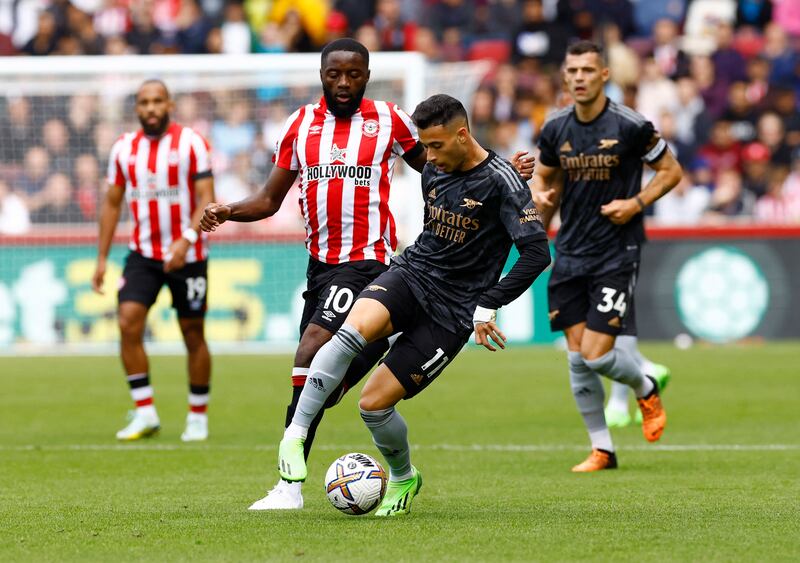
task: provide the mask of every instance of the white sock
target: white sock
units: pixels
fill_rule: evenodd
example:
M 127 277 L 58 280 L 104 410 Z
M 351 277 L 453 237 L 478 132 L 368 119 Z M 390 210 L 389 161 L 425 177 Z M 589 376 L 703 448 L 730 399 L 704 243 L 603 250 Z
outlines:
M 623 411 L 628 412 L 628 396 L 630 389 L 630 387 L 624 384 L 612 380 L 611 384 L 609 400 L 606 407 L 611 410 Z
M 607 428 L 597 429 L 589 431 L 590 438 L 593 449 L 601 449 L 610 452 L 614 452 L 614 446 L 611 437 L 610 430 Z
M 285 430 L 284 434 L 284 438 L 306 440 L 308 432 L 308 427 L 304 427 L 292 421 Z
M 635 395 L 636 393 L 637 398 L 641 398 L 645 397 L 651 393 L 655 387 L 652 380 L 648 376 L 642 377 L 641 383 L 633 388 Z
M 150 404 L 145 406 L 137 407 L 136 411 L 137 415 L 145 416 L 158 419 L 158 417 L 156 409 L 154 405 Z

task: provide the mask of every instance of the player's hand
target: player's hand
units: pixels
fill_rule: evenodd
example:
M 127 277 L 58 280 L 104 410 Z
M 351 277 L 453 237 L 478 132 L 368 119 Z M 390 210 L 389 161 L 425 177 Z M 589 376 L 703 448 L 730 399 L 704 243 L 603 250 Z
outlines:
M 483 323 L 476 323 L 474 326 L 476 344 L 481 345 L 493 352 L 497 349 L 493 346 L 492 341 L 501 349 L 505 349 L 505 344 L 506 338 L 494 321 Z
M 200 221 L 200 228 L 206 232 L 212 232 L 229 218 L 231 213 L 230 206 L 220 204 L 212 202 L 205 207 L 203 215 Z
M 609 218 L 611 222 L 617 225 L 623 225 L 630 221 L 641 209 L 639 205 L 635 199 L 619 199 L 612 201 L 601 207 L 601 214 Z
M 99 259 L 97 263 L 96 268 L 91 281 L 92 288 L 95 292 L 99 294 L 104 295 L 103 284 L 104 286 L 104 278 L 106 271 L 106 263 L 105 259 Z
M 536 208 L 540 211 L 549 211 L 555 207 L 555 189 L 552 188 L 545 191 L 532 191 L 532 198 Z
M 533 175 L 535 163 L 535 157 L 529 156 L 527 151 L 518 151 L 511 157 L 511 163 L 519 173 L 525 181 L 529 181 Z
M 172 242 L 168 251 L 167 259 L 164 263 L 163 268 L 165 272 L 170 272 L 178 270 L 184 267 L 186 263 L 186 256 L 191 244 L 186 238 L 182 237 Z
M 499 329 L 495 323 L 496 317 L 496 310 L 486 308 L 481 306 L 477 306 L 473 316 L 473 324 L 475 332 L 475 340 L 477 344 L 482 345 L 490 351 L 496 351 L 496 349 L 492 344 L 493 340 L 501 349 L 505 349 L 505 336 Z

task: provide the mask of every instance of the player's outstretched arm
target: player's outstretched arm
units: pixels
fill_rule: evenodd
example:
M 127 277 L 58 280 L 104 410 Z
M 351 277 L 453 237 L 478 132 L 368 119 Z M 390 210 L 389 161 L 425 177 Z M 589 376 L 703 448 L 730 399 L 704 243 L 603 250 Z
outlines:
M 109 185 L 103 201 L 99 215 L 99 238 L 96 268 L 92 278 L 92 289 L 99 294 L 104 294 L 103 285 L 107 259 L 112 242 L 114 233 L 120 217 L 122 204 L 124 197 L 124 187 L 116 185 Z
M 564 173 L 561 168 L 546 166 L 540 162 L 536 167 L 531 185 L 531 194 L 535 205 L 540 214 L 545 230 L 549 229 L 550 224 L 555 213 L 559 206 L 564 183 Z
M 668 149 L 664 151 L 663 156 L 656 161 L 648 164 L 656 173 L 646 187 L 638 194 L 632 198 L 626 199 L 614 200 L 601 207 L 601 213 L 609 218 L 612 223 L 619 225 L 625 224 L 637 214 L 643 212 L 645 208 L 653 203 L 670 191 L 678 184 L 682 176 L 682 170 L 680 165 Z
M 547 238 L 529 237 L 515 242 L 520 255 L 508 273 L 503 279 L 481 296 L 473 318 L 473 323 L 476 343 L 485 347 L 492 352 L 496 350 L 491 344 L 490 337 L 500 348 L 504 348 L 505 337 L 495 323 L 495 314 L 497 309 L 510 303 L 516 299 L 530 287 L 538 276 L 549 266 L 551 259 Z
M 278 211 L 289 190 L 293 184 L 298 174 L 298 170 L 290 170 L 275 166 L 272 170 L 264 187 L 251 196 L 243 200 L 228 205 L 211 202 L 205 208 L 200 223 L 200 227 L 203 231 L 210 232 L 215 231 L 224 221 L 251 222 L 270 217 Z

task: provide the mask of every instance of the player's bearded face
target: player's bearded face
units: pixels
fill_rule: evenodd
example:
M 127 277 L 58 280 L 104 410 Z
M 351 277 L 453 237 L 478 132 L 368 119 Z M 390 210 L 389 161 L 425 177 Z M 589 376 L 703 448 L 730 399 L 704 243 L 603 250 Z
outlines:
M 358 109 L 365 94 L 366 84 L 361 89 L 353 94 L 347 94 L 350 96 L 346 99 L 342 99 L 323 86 L 323 92 L 328 107 L 333 115 L 340 118 L 346 118 L 352 116 Z
M 137 95 L 136 102 L 136 110 L 138 118 L 145 134 L 149 136 L 158 136 L 164 133 L 169 123 L 169 112 L 171 108 L 171 102 L 168 94 L 164 89 L 157 84 L 148 85 L 144 86 Z
M 364 96 L 369 76 L 368 64 L 360 54 L 347 51 L 333 51 L 327 55 L 320 73 L 324 97 L 328 108 L 336 117 L 345 118 L 352 116 L 358 109 Z

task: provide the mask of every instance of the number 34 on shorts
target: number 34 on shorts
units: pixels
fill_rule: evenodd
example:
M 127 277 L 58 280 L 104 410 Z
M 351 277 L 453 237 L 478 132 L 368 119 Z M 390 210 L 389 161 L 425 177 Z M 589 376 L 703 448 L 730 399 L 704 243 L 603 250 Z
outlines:
M 607 287 L 601 287 L 602 300 L 596 307 L 599 312 L 604 313 L 608 313 L 614 311 L 618 313 L 619 317 L 624 317 L 627 309 L 626 292 L 617 290 L 618 289 Z

